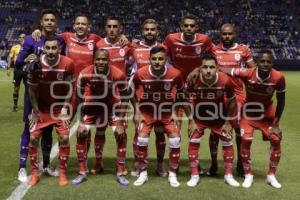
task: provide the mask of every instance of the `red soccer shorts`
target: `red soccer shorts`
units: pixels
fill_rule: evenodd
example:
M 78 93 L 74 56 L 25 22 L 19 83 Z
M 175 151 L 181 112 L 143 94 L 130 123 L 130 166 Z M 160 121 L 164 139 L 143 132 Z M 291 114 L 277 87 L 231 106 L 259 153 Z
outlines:
M 54 126 L 58 135 L 69 135 L 69 131 L 70 129 L 69 124 L 66 128 L 63 124 L 62 121 L 58 119 L 57 115 L 54 116 L 56 117 L 51 116 L 49 113 L 45 113 L 39 112 L 40 122 L 37 123 L 36 127 L 31 127 L 30 130 L 31 135 L 37 137 L 41 135 L 43 131 L 43 129 L 51 125 L 55 125 Z
M 144 136 L 146 135 L 149 136 L 151 132 L 151 131 L 154 126 L 160 127 L 164 130 L 162 132 L 167 134 L 168 135 L 175 135 L 179 137 L 179 130 L 177 126 L 174 122 L 173 120 L 167 123 L 164 123 L 160 121 L 155 122 L 151 123 L 143 122 L 141 123 L 139 129 L 139 133 Z

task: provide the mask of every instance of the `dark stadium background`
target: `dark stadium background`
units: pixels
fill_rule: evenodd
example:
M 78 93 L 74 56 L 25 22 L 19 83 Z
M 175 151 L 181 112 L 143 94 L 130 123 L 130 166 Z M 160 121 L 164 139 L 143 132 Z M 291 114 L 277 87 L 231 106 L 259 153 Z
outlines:
M 300 37 L 299 33 L 300 25 L 300 0 L 263 0 L 259 1 L 251 0 L 240 0 L 203 1 L 193 0 L 186 1 L 172 0 L 150 0 L 146 1 L 136 0 L 29 0 L 12 0 L 12 1 L 0 0 L 0 55 L 2 60 L 6 60 L 10 48 L 17 40 L 18 33 L 23 30 L 28 34 L 38 27 L 40 11 L 44 8 L 51 8 L 57 11 L 59 15 L 58 32 L 68 31 L 72 32 L 72 25 L 74 17 L 76 13 L 83 12 L 88 14 L 92 25 L 91 31 L 104 36 L 104 25 L 105 19 L 109 16 L 116 16 L 120 18 L 124 26 L 124 33 L 130 38 L 140 38 L 139 26 L 144 19 L 149 18 L 154 18 L 159 22 L 161 30 L 160 41 L 169 33 L 179 31 L 179 21 L 182 16 L 186 14 L 193 14 L 200 18 L 200 31 L 208 34 L 212 37 L 214 42 L 218 43 L 218 29 L 220 25 L 226 22 L 230 22 L 236 25 L 238 33 L 238 41 L 248 45 L 255 54 L 259 49 L 268 48 L 273 51 L 276 61 L 276 67 L 280 67 L 284 69 L 300 69 Z

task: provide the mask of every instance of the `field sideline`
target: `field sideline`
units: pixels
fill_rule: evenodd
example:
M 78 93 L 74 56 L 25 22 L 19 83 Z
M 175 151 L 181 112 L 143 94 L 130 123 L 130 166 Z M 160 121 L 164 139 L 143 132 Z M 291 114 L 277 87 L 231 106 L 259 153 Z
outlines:
M 174 200 L 179 199 L 200 199 L 204 200 L 215 199 L 221 200 L 226 199 L 255 200 L 253 199 L 276 200 L 295 200 L 300 199 L 300 173 L 299 169 L 300 163 L 300 92 L 300 72 L 283 72 L 286 76 L 287 86 L 287 91 L 286 106 L 281 123 L 283 131 L 282 156 L 278 171 L 277 177 L 282 185 L 282 189 L 274 189 L 265 183 L 265 179 L 268 166 L 268 157 L 269 143 L 262 141 L 260 132 L 256 132 L 254 141 L 252 147 L 252 151 L 254 175 L 254 184 L 251 189 L 237 188 L 232 188 L 223 183 L 223 164 L 221 151 L 221 147 L 219 144 L 219 176 L 215 178 L 204 177 L 200 180 L 200 184 L 195 188 L 189 188 L 186 184 L 189 178 L 189 171 L 187 157 L 187 142 L 186 123 L 182 130 L 181 162 L 180 171 L 178 178 L 181 184 L 179 188 L 171 188 L 168 183 L 166 178 L 157 177 L 154 172 L 156 162 L 155 157 L 154 138 L 152 133 L 151 140 L 149 167 L 149 180 L 143 187 L 136 187 L 132 185 L 136 178 L 128 176 L 130 182 L 130 186 L 125 188 L 118 185 L 115 176 L 115 157 L 116 147 L 113 136 L 109 128 L 107 132 L 107 137 L 104 153 L 104 160 L 105 170 L 103 174 L 94 176 L 89 174 L 88 181 L 78 186 L 73 186 L 59 187 L 55 178 L 42 176 L 40 183 L 36 187 L 30 188 L 24 198 L 29 200 L 48 199 L 62 200 L 73 199 L 83 199 L 87 200 L 94 199 L 124 199 L 128 200 L 139 199 L 170 199 Z M 0 145 L 0 199 L 6 199 L 19 184 L 19 182 L 16 177 L 18 168 L 19 144 L 19 137 L 23 128 L 22 117 L 23 99 L 23 95 L 20 95 L 19 102 L 19 111 L 16 113 L 11 112 L 12 106 L 12 86 L 11 81 L 12 77 L 7 77 L 4 70 L 0 69 L 0 132 L 1 136 Z M 77 175 L 77 165 L 75 149 L 75 137 L 73 136 L 71 140 L 71 154 L 68 166 L 68 178 L 71 179 Z M 208 134 L 206 134 L 201 145 L 200 163 L 205 170 L 209 167 L 209 163 Z M 131 123 L 128 132 L 127 168 L 131 170 L 132 162 L 132 149 L 133 127 Z M 92 147 L 89 155 L 89 166 L 91 169 L 94 159 L 94 153 Z M 168 149 L 165 155 L 165 166 L 167 165 Z M 27 161 L 27 168 L 30 172 L 30 165 Z M 242 184 L 243 178 L 236 178 Z M 57 157 L 53 162 L 57 164 Z M 23 85 L 22 90 L 19 94 L 23 94 Z

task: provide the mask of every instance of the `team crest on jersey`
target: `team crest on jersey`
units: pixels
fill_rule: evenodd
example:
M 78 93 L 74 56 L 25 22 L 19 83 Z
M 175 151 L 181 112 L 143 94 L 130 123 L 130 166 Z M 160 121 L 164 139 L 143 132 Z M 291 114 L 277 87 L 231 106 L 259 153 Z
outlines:
M 92 43 L 88 43 L 88 49 L 91 51 L 93 51 L 94 47 L 94 44 Z
M 240 54 L 235 54 L 234 57 L 236 61 L 240 61 L 241 57 Z
M 57 73 L 57 79 L 61 81 L 61 79 L 62 81 L 64 77 L 63 73 Z
M 164 88 L 167 92 L 168 91 L 171 89 L 171 83 L 166 83 L 164 84 Z
M 223 91 L 219 90 L 216 92 L 216 96 L 219 97 L 223 95 Z
M 120 56 L 124 57 L 125 55 L 125 51 L 122 47 L 119 51 Z
M 272 86 L 268 86 L 267 89 L 266 89 L 268 94 L 269 94 L 273 93 L 273 87 Z
M 201 51 L 201 47 L 196 47 L 195 50 L 196 54 L 200 55 L 202 50 Z

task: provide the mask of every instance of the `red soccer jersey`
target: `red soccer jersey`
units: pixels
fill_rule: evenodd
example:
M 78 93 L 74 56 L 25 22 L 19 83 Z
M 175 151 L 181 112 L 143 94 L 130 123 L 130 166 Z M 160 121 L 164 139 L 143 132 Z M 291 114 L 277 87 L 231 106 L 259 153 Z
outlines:
M 246 45 L 240 44 L 235 43 L 234 46 L 228 49 L 226 48 L 221 44 L 219 44 L 213 47 L 213 53 L 216 58 L 217 58 L 218 64 L 221 68 L 242 68 L 244 64 L 249 62 L 253 60 L 253 59 L 251 51 Z M 237 78 L 233 78 L 233 82 L 235 86 L 235 91 L 239 94 L 243 94 L 243 85 L 241 80 Z
M 272 98 L 275 90 L 278 93 L 285 92 L 285 79 L 282 73 L 274 69 L 271 70 L 269 77 L 265 80 L 261 80 L 259 76 L 258 75 L 258 68 L 253 68 L 251 69 L 232 69 L 231 73 L 233 77 L 234 76 L 239 77 L 244 82 L 246 91 L 246 104 L 249 103 L 260 103 L 265 109 L 266 110 L 271 104 L 272 106 Z M 254 105 L 251 107 L 255 108 L 258 107 Z
M 130 44 L 123 46 L 119 45 L 118 43 L 116 44 L 112 44 L 107 41 L 107 38 L 105 38 L 96 43 L 96 48 L 99 49 L 107 49 L 109 52 L 110 63 L 114 66 L 121 70 L 124 74 L 126 74 L 127 66 L 131 64 L 130 57 L 131 48 Z
M 191 42 L 187 42 L 183 40 L 183 33 L 172 33 L 174 34 L 169 34 L 166 38 L 163 44 L 167 47 L 169 52 L 170 60 L 173 66 L 180 70 L 185 81 L 190 72 L 192 72 L 195 68 L 200 66 L 200 62 L 202 55 L 206 52 L 211 52 L 213 45 L 213 44 L 209 36 L 202 34 L 196 33 L 193 41 Z
M 45 55 L 42 55 L 40 59 L 41 61 L 41 70 L 37 73 L 33 72 L 28 75 L 28 84 L 37 86 L 38 95 L 37 97 L 38 107 L 41 112 L 49 113 L 52 112 L 56 114 L 60 113 L 62 107 L 69 90 L 73 90 L 72 86 L 70 81 L 66 82 L 68 76 L 74 77 L 74 65 L 72 60 L 64 56 L 60 55 L 58 61 L 52 66 L 48 65 L 45 60 Z M 54 107 L 55 103 L 61 103 L 58 105 Z M 50 106 L 54 106 L 53 108 Z
M 207 85 L 203 80 L 202 75 L 200 75 L 200 79 L 192 86 L 188 87 L 187 90 L 193 102 L 194 112 L 194 118 L 198 121 L 209 123 L 213 123 L 223 121 L 226 116 L 225 98 L 230 100 L 235 97 L 234 86 L 229 76 L 222 72 L 218 72 L 216 78 L 215 82 L 211 85 Z
M 157 46 L 161 46 L 161 43 L 157 42 L 154 45 L 150 46 L 149 46 L 145 44 L 141 41 L 140 40 L 137 44 L 137 45 L 132 51 L 132 55 L 134 59 L 136 67 L 135 71 L 145 66 L 151 65 L 150 64 L 150 59 L 149 61 L 150 55 L 150 51 L 153 47 Z
M 118 91 L 122 90 L 127 89 L 126 78 L 124 74 L 120 70 L 114 66 L 109 66 L 109 69 L 106 75 L 104 76 L 97 74 L 94 65 L 90 65 L 80 72 L 78 80 L 78 85 L 80 94 L 78 95 L 83 95 L 84 102 L 86 109 L 84 110 L 90 114 L 102 112 L 104 108 L 102 107 L 106 105 L 108 109 L 107 112 L 111 114 L 111 109 L 114 103 L 119 103 L 120 99 Z M 97 106 L 92 106 L 93 103 L 101 103 Z
M 97 42 L 103 39 L 99 36 L 94 34 L 88 34 L 87 37 L 81 40 L 76 37 L 76 33 L 71 33 L 65 32 L 67 33 L 62 33 L 62 35 L 66 44 L 66 56 L 70 58 L 74 61 L 75 69 L 74 73 L 76 78 L 77 78 L 81 70 L 82 70 L 86 67 L 93 64 L 93 58 L 94 48 Z
M 136 89 L 141 89 L 136 93 L 139 104 L 139 108 L 147 123 L 150 123 L 156 121 L 160 121 L 166 123 L 171 120 L 172 112 L 172 106 L 176 100 L 177 91 L 183 89 L 183 80 L 178 70 L 172 67 L 165 67 L 165 71 L 159 78 L 151 72 L 151 66 L 146 66 L 137 71 L 138 72 L 134 75 L 133 82 Z

